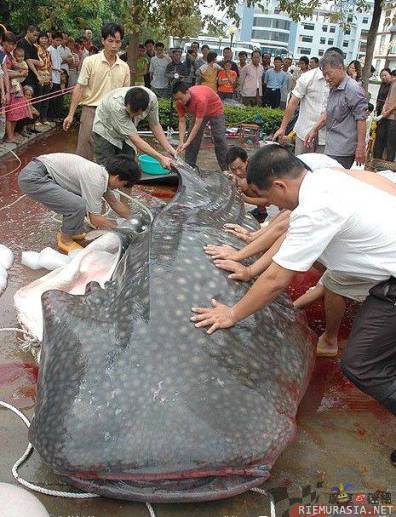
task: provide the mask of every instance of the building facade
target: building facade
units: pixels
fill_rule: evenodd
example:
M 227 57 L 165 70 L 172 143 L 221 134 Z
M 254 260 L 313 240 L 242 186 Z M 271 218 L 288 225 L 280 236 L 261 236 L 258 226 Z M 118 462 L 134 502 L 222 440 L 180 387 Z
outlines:
M 383 8 L 376 40 L 373 59 L 373 64 L 378 74 L 384 67 L 389 67 L 391 70 L 396 69 L 396 2 L 386 2 Z
M 361 44 L 362 34 L 367 33 L 371 22 L 371 14 L 354 12 L 352 0 L 350 13 L 348 19 L 349 28 L 344 28 L 338 23 L 330 22 L 333 7 L 330 3 L 325 7 L 316 10 L 312 16 L 297 23 L 292 21 L 287 14 L 281 12 L 277 0 L 268 0 L 264 9 L 253 7 L 247 7 L 245 3 L 240 6 L 239 14 L 241 19 L 238 37 L 243 41 L 251 41 L 264 51 L 269 52 L 273 55 L 288 55 L 297 59 L 304 55 L 308 57 L 321 57 L 328 47 L 335 46 L 342 49 L 347 62 L 360 57 L 364 52 L 364 48 Z

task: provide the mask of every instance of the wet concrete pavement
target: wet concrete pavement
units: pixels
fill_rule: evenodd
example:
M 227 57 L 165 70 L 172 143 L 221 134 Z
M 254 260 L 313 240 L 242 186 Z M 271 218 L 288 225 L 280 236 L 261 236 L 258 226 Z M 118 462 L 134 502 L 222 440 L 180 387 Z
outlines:
M 396 499 L 396 469 L 389 464 L 388 455 L 396 445 L 396 420 L 373 400 L 358 391 L 342 376 L 338 359 L 318 359 L 309 388 L 298 412 L 298 432 L 295 440 L 283 453 L 274 466 L 271 478 L 262 488 L 271 489 L 288 486 L 289 495 L 299 495 L 301 487 L 308 484 L 314 485 L 323 477 L 326 492 L 341 482 L 352 483 L 356 491 L 393 490 Z M 21 198 L 17 183 L 17 173 L 10 173 L 18 164 L 13 156 L 0 161 L 0 243 L 10 247 L 16 255 L 15 263 L 9 272 L 8 286 L 0 299 L 0 327 L 17 327 L 16 315 L 13 306 L 13 295 L 17 289 L 44 274 L 43 270 L 33 271 L 21 265 L 21 251 L 26 250 L 39 251 L 47 246 L 55 247 L 54 237 L 59 224 L 45 208 L 25 197 Z M 37 369 L 31 355 L 22 351 L 16 333 L 0 333 L 0 398 L 20 408 L 31 418 L 33 414 Z M 248 493 L 232 499 L 213 503 L 189 505 L 154 505 L 157 517 L 195 516 L 200 517 L 256 517 L 269 514 L 268 498 L 258 494 Z M 99 498 L 80 501 L 39 495 L 40 499 L 52 515 L 61 516 L 147 516 L 148 512 L 144 504 Z M 0 481 L 14 483 L 10 468 L 24 451 L 27 439 L 26 427 L 12 413 L 0 408 Z M 76 136 L 74 132 L 66 137 L 61 130 L 49 136 L 43 136 L 18 152 L 24 166 L 32 156 L 57 151 L 74 151 Z M 21 474 L 24 478 L 49 488 L 69 490 L 68 486 L 61 483 L 42 462 L 37 454 L 33 455 L 21 469 Z M 174 187 L 139 187 L 134 190 L 141 196 L 156 195 L 166 201 L 173 195 Z M 212 150 L 207 149 L 200 153 L 201 164 L 207 168 L 216 168 Z M 309 317 L 316 330 L 320 327 L 321 310 L 318 304 L 310 310 Z

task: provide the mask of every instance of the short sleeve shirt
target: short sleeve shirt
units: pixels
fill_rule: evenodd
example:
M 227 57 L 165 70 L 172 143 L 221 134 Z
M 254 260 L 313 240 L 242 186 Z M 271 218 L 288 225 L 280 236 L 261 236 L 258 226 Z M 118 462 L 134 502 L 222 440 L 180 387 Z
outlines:
M 200 85 L 189 88 L 191 96 L 189 103 L 185 106 L 181 102 L 176 102 L 176 108 L 179 116 L 184 117 L 187 112 L 195 116 L 195 118 L 206 118 L 220 115 L 224 113 L 224 106 L 219 96 L 210 87 L 203 85 Z
M 326 129 L 327 133 L 325 153 L 330 155 L 339 156 L 351 156 L 355 154 L 357 142 L 357 120 L 366 120 L 368 115 L 368 102 L 364 91 L 360 85 L 352 78 L 346 76 L 339 85 L 339 86 L 330 90 L 326 110 Z
M 106 95 L 99 104 L 96 111 L 93 127 L 93 131 L 104 138 L 115 146 L 121 149 L 124 142 L 134 148 L 135 147 L 128 136 L 137 133 L 137 127 L 140 121 L 147 118 L 150 125 L 155 125 L 159 123 L 159 110 L 157 96 L 150 90 L 142 86 L 132 88 L 140 88 L 146 91 L 149 96 L 149 104 L 146 110 L 138 117 L 131 118 L 126 109 L 125 104 L 125 97 L 130 88 L 119 88 Z
M 273 258 L 274 262 L 287 269 L 294 271 L 307 271 L 317 259 L 330 270 L 349 274 L 356 277 L 369 279 L 378 282 L 396 275 L 396 234 L 393 222 L 393 215 L 396 210 L 396 197 L 339 171 L 332 169 L 320 169 L 313 173 L 307 172 L 300 187 L 298 207 L 291 213 L 289 228 L 282 246 Z M 367 206 L 370 206 L 370 217 L 367 217 Z
M 81 105 L 96 107 L 104 96 L 108 93 L 118 88 L 130 86 L 130 71 L 128 65 L 117 56 L 115 63 L 111 66 L 104 55 L 103 50 L 97 54 L 87 57 L 83 60 L 78 80 L 78 84 L 85 87 L 83 92 L 83 96 L 81 101 Z
M 37 158 L 47 169 L 49 176 L 61 187 L 82 197 L 86 203 L 87 211 L 94 214 L 100 214 L 102 209 L 102 197 L 108 190 L 108 173 L 104 167 L 77 155 L 69 153 L 51 153 L 53 154 L 42 155 Z

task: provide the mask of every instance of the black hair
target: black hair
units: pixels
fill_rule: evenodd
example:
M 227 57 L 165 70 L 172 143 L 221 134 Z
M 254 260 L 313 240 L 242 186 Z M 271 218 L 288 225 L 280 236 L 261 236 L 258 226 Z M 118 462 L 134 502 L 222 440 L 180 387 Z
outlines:
M 235 146 L 231 146 L 228 150 L 226 154 L 226 162 L 228 166 L 232 164 L 238 158 L 245 162 L 248 160 L 248 155 L 245 149 Z
M 16 44 L 17 42 L 17 37 L 11 31 L 7 31 L 4 36 L 3 41 L 4 42 L 13 43 L 11 44 Z
M 75 43 L 79 45 L 81 45 L 82 44 L 84 40 L 83 37 L 79 37 L 75 39 Z
M 145 46 L 150 43 L 154 45 L 155 45 L 155 43 L 153 39 L 147 39 L 144 43 Z
M 200 46 L 199 42 L 195 41 L 194 41 L 190 44 L 193 45 L 198 45 L 198 49 Z
M 145 49 L 144 45 L 143 44 L 139 44 L 138 47 L 140 49 Z
M 79 39 L 81 39 L 82 42 L 87 41 L 88 41 L 88 38 L 86 36 L 82 35 Z
M 253 55 L 257 53 L 261 58 L 261 54 L 260 50 L 256 49 L 251 52 L 251 57 L 253 57 Z
M 238 54 L 238 56 L 242 56 L 243 54 L 247 59 L 247 52 L 245 51 L 240 51 Z
M 160 42 L 156 42 L 158 43 L 155 43 L 155 48 L 165 48 L 165 47 L 164 43 Z
M 285 146 L 277 144 L 267 144 L 256 152 L 249 160 L 247 171 L 247 184 L 253 184 L 262 190 L 266 190 L 270 188 L 275 179 L 286 177 L 293 179 L 298 177 L 304 170 L 311 170 L 301 160 L 288 150 Z
M 374 110 L 374 105 L 372 103 L 368 103 L 368 111 L 371 112 Z
M 274 61 L 279 61 L 283 62 L 283 60 L 281 56 L 275 56 L 274 59 Z
M 319 64 L 319 58 L 317 57 L 312 57 L 309 59 L 313 61 L 317 64 Z
M 307 65 L 309 65 L 309 60 L 307 56 L 301 56 L 299 59 L 299 61 L 301 61 L 305 63 Z
M 124 154 L 118 154 L 107 159 L 104 165 L 106 170 L 110 176 L 118 176 L 121 181 L 128 181 L 127 187 L 131 187 L 137 183 L 140 179 L 142 174 L 138 164 L 136 160 L 132 159 L 131 156 Z
M 207 63 L 215 62 L 217 57 L 217 53 L 212 51 L 210 51 L 207 56 Z
M 34 25 L 29 25 L 26 30 L 26 32 L 30 32 L 30 33 L 38 31 L 37 27 Z
M 338 53 L 344 60 L 344 53 L 340 48 L 336 47 L 331 47 L 326 50 L 324 55 L 325 55 L 330 52 L 334 52 Z
M 392 76 L 396 76 L 396 69 L 393 69 L 391 73 Z
M 181 81 L 177 81 L 173 86 L 172 89 L 172 93 L 173 95 L 179 92 L 185 94 L 190 87 L 191 86 Z
M 137 87 L 131 87 L 127 92 L 125 96 L 125 106 L 129 107 L 135 113 L 141 110 L 146 110 L 149 104 L 149 99 L 150 101 L 149 94 L 143 88 Z
M 60 32 L 53 32 L 52 34 L 52 38 L 53 40 L 56 39 L 63 39 L 62 33 Z
M 393 74 L 392 73 L 389 67 L 387 67 L 383 68 L 380 72 L 380 74 L 385 71 L 389 73 L 389 74 Z
M 45 32 L 40 32 L 37 39 L 37 43 L 39 43 L 40 38 L 44 37 L 48 39 L 48 34 Z
M 203 46 L 202 44 L 201 50 L 203 50 L 205 48 L 209 50 L 210 50 L 210 47 L 208 45 L 204 44 Z
M 108 22 L 103 25 L 101 31 L 101 35 L 104 40 L 106 40 L 108 36 L 113 36 L 114 38 L 117 31 L 120 35 L 121 39 L 123 39 L 124 35 L 124 31 L 123 27 L 119 24 L 112 22 Z
M 223 48 L 223 54 L 225 50 L 231 50 L 231 48 L 230 47 L 227 47 Z

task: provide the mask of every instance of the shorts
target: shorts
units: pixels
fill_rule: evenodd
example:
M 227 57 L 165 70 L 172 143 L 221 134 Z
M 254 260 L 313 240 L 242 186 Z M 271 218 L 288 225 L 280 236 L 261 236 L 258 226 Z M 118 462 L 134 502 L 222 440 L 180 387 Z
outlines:
M 338 272 L 326 270 L 318 282 L 330 291 L 342 296 L 356 301 L 360 303 L 364 301 L 367 297 L 370 289 L 379 283 L 379 280 L 368 279 L 355 277 L 347 273 Z

